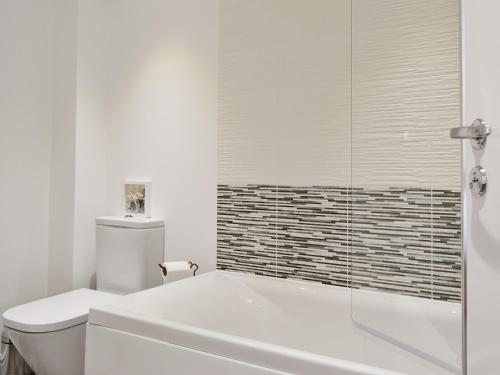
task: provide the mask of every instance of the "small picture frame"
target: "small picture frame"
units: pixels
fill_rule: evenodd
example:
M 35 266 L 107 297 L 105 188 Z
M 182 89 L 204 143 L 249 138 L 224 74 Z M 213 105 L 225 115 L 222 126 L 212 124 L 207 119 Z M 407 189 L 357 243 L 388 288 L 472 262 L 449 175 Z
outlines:
M 142 216 L 147 218 L 151 217 L 151 181 L 127 181 L 124 185 L 124 194 L 125 214 L 129 216 Z

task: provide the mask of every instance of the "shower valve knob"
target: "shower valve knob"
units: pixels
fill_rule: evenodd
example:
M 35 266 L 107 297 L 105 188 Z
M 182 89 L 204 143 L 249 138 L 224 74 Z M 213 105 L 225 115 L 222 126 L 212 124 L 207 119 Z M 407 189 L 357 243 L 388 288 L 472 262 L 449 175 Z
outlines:
M 474 196 L 478 197 L 482 197 L 486 193 L 487 183 L 487 171 L 480 166 L 475 166 L 472 170 L 469 176 L 469 186 L 471 191 Z

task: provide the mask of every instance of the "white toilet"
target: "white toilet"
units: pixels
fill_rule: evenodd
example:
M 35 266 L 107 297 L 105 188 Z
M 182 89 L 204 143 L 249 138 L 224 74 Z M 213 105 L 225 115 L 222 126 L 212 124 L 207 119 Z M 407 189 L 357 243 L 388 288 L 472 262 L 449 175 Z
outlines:
M 76 290 L 15 307 L 3 313 L 3 322 L 8 331 L 10 338 L 23 357 L 37 375 L 84 375 L 85 341 L 85 329 L 90 306 L 105 303 L 120 296 L 161 285 L 162 279 L 157 265 L 163 262 L 164 252 L 164 220 L 145 218 L 103 217 L 96 219 L 97 279 L 97 290 L 85 289 Z

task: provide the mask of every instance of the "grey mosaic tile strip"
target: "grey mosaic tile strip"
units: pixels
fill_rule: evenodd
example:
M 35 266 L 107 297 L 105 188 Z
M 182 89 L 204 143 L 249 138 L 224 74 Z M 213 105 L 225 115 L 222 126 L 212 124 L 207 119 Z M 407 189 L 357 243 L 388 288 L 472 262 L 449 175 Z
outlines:
M 278 277 L 287 278 L 294 278 L 342 286 L 347 286 L 347 275 L 348 255 L 347 218 L 349 205 L 347 188 L 325 187 L 290 187 L 278 186 L 277 223 L 277 265 Z
M 352 259 L 351 263 L 352 281 L 352 287 L 357 288 L 391 291 L 407 295 L 416 295 L 430 298 L 432 294 L 431 257 L 430 253 L 432 244 L 430 211 L 431 203 L 430 192 L 420 191 L 407 191 L 403 189 L 395 189 L 380 191 L 357 189 L 353 189 L 352 198 Z
M 250 185 L 238 187 L 218 185 L 217 239 L 217 260 L 218 268 L 253 273 L 260 275 L 276 276 L 276 188 L 271 186 Z
M 382 191 L 355 189 L 352 196 L 352 286 L 356 288 L 383 290 L 406 295 L 456 301 L 460 300 L 461 292 L 461 255 L 460 194 L 449 191 L 435 191 L 411 189 L 392 189 Z
M 432 209 L 433 229 L 433 299 L 461 301 L 461 273 L 462 269 L 461 220 L 461 193 L 450 191 L 438 191 L 432 190 L 432 197 L 433 205 Z
M 350 197 L 346 187 L 301 187 L 254 185 L 235 186 L 219 185 L 218 190 L 218 268 L 285 278 L 293 278 L 342 286 L 349 286 L 348 270 L 350 269 L 352 286 L 358 288 L 381 290 L 407 295 L 453 301 L 460 301 L 461 287 L 461 252 L 460 193 L 446 190 L 397 189 L 375 190 L 354 189 Z M 348 215 L 352 216 L 352 239 L 348 234 Z M 349 263 L 348 241 L 352 241 L 351 263 Z

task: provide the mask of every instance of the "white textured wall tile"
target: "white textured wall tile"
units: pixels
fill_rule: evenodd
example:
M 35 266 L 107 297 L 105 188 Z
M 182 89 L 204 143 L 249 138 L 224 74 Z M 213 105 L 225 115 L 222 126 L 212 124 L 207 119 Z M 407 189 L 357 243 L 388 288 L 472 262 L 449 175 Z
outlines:
M 349 4 L 348 0 L 243 0 L 239 1 L 223 0 L 220 5 L 220 54 L 218 182 L 224 184 L 252 183 L 283 184 L 347 184 L 349 180 L 350 90 L 350 44 Z
M 460 16 L 459 1 L 455 0 L 379 0 L 375 1 L 353 0 L 352 20 L 352 138 L 353 186 L 366 187 L 411 186 L 422 188 L 460 189 L 460 143 L 449 138 L 449 128 L 461 125 L 460 72 Z
M 218 171 L 218 182 L 224 184 L 258 183 L 300 185 L 341 185 L 350 183 L 350 57 L 351 51 L 349 1 L 334 0 L 309 2 L 304 0 L 222 0 L 220 14 L 220 61 Z M 353 183 L 357 186 L 373 187 L 406 186 L 455 189 L 459 186 L 460 151 L 458 142 L 449 139 L 449 129 L 460 124 L 460 80 L 459 5 L 457 0 L 395 1 L 391 0 L 371 1 L 353 0 L 352 133 Z

